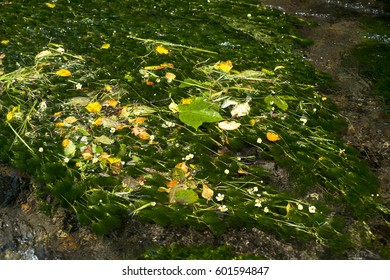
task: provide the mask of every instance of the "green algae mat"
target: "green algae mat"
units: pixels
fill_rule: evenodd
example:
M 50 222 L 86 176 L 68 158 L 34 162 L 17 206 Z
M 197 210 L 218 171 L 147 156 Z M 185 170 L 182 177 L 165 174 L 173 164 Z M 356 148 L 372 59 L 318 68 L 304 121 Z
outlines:
M 263 8 L 257 1 L 121 1 L 93 1 L 31 1 L 1 2 L 0 63 L 0 128 L 0 160 L 34 177 L 36 195 L 56 197 L 57 205 L 71 209 L 83 225 L 90 226 L 97 234 L 104 234 L 121 226 L 123 220 L 133 218 L 162 225 L 177 225 L 207 228 L 218 234 L 232 227 L 254 226 L 286 239 L 315 240 L 339 252 L 354 245 L 352 235 L 359 235 L 366 243 L 376 244 L 368 222 L 375 219 L 388 226 L 386 216 L 390 213 L 377 193 L 377 182 L 368 165 L 359 159 L 359 152 L 341 141 L 341 132 L 346 123 L 320 88 L 330 86 L 331 81 L 324 75 L 315 71 L 302 57 L 296 47 L 309 43 L 300 37 L 296 28 L 307 23 L 279 12 Z M 288 181 L 276 183 L 274 169 L 288 170 Z M 347 231 L 345 226 L 352 219 L 356 222 L 355 231 Z

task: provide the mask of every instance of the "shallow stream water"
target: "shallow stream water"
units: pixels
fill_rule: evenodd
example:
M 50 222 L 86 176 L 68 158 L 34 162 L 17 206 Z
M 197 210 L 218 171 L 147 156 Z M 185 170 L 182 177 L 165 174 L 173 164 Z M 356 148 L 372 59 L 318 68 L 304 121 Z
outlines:
M 0 259 L 110 259 L 133 258 L 147 247 L 157 244 L 166 246 L 175 243 L 191 245 L 199 243 L 212 245 L 231 244 L 239 253 L 263 255 L 269 258 L 280 259 L 316 259 L 323 250 L 315 245 L 310 252 L 307 248 L 286 244 L 263 232 L 253 229 L 234 230 L 217 238 L 209 232 L 199 232 L 190 229 L 164 228 L 152 224 L 143 225 L 136 222 L 129 222 L 125 231 L 116 233 L 108 237 L 97 237 L 85 229 L 78 227 L 76 222 L 72 223 L 66 211 L 60 211 L 50 218 L 40 213 L 28 186 L 29 178 L 11 169 L 3 167 L 0 179 L 0 194 L 4 196 L 0 201 Z M 390 6 L 386 1 L 280 0 L 262 0 L 263 5 L 314 21 L 317 27 L 302 27 L 302 33 L 314 42 L 302 50 L 305 56 L 318 70 L 328 73 L 337 82 L 337 87 L 328 93 L 341 109 L 341 113 L 349 120 L 349 127 L 344 137 L 347 142 L 359 149 L 363 158 L 369 162 L 380 181 L 381 194 L 390 201 L 390 163 L 389 159 L 390 127 L 388 115 L 390 86 L 378 94 L 373 94 L 373 88 L 377 80 L 370 76 L 373 70 L 362 71 L 361 64 L 353 55 L 352 49 L 368 40 L 382 42 L 389 47 L 390 41 L 386 28 L 368 30 L 362 21 L 363 17 L 371 26 L 389 26 Z M 106 10 L 99 11 L 91 7 L 83 7 L 91 10 L 91 18 L 68 19 L 68 26 L 54 34 L 47 24 L 38 28 L 34 27 L 34 17 L 27 17 L 31 22 L 31 27 L 16 36 L 28 36 L 37 40 L 43 35 L 58 36 L 65 43 L 69 43 L 63 34 L 71 34 L 70 28 L 76 24 L 90 26 L 78 47 L 85 51 L 96 51 L 93 46 L 95 38 L 91 34 L 101 33 L 102 42 L 110 36 L 123 48 L 129 47 L 120 40 L 120 33 L 127 29 L 121 25 L 121 15 L 110 14 L 109 4 Z M 351 252 L 348 258 L 379 258 L 378 253 L 363 250 Z M 191 29 L 191 18 L 186 18 L 179 7 L 171 15 L 179 17 Z M 110 30 L 101 30 L 103 21 L 111 20 L 118 25 Z M 139 32 L 145 34 L 152 31 L 141 28 L 146 20 L 145 15 L 139 14 Z M 211 36 L 208 31 L 214 23 L 202 26 L 203 34 L 199 34 L 199 38 Z M 125 61 L 119 62 L 114 61 L 110 68 L 130 67 Z M 389 233 L 383 233 L 383 243 L 388 247 L 390 240 Z M 14 53 L 14 57 L 22 62 L 26 58 L 23 53 Z M 215 37 L 221 46 L 225 44 L 223 38 Z M 164 30 L 153 30 L 164 37 Z M 390 61 L 390 56 L 381 57 L 382 61 Z M 103 65 L 109 63 L 108 58 L 99 62 Z M 47 23 L 61 21 L 57 17 Z M 29 15 L 31 7 L 24 11 Z M 169 20 L 156 17 L 162 22 Z M 0 6 L 9 5 L 3 1 Z M 383 71 L 378 75 L 387 75 Z M 74 40 L 80 35 L 75 34 Z M 381 53 L 373 56 L 385 55 Z

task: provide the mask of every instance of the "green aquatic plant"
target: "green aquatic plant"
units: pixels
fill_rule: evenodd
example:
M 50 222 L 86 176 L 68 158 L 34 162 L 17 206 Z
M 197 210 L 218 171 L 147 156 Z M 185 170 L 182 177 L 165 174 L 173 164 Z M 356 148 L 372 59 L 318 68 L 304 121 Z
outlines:
M 341 224 L 346 214 L 340 215 L 340 208 L 359 220 L 388 211 L 377 196 L 376 179 L 354 149 L 342 142 L 338 134 L 345 123 L 318 87 L 325 79 L 308 65 L 294 49 L 300 41 L 291 25 L 303 22 L 274 11 L 265 9 L 248 1 L 238 3 L 227 1 L 214 1 L 199 6 L 190 1 L 190 8 L 196 6 L 200 13 L 187 15 L 187 8 L 176 12 L 187 16 L 186 20 L 170 16 L 165 3 L 131 1 L 134 9 L 149 13 L 148 4 L 171 21 L 156 26 L 166 37 L 151 36 L 141 25 L 137 32 L 120 30 L 119 35 L 111 30 L 111 24 L 104 23 L 107 33 L 102 40 L 87 43 L 95 45 L 92 52 L 84 52 L 85 45 L 74 51 L 68 46 L 51 43 L 30 58 L 31 63 L 14 69 L 9 65 L 0 76 L 2 98 L 0 103 L 1 159 L 30 174 L 42 188 L 38 191 L 54 196 L 60 204 L 73 210 L 79 221 L 101 235 L 121 226 L 123 219 L 134 218 L 163 225 L 176 224 L 210 229 L 217 234 L 229 227 L 256 226 L 285 238 L 312 238 L 325 244 L 338 240 L 350 240 Z M 186 26 L 188 20 L 198 22 L 199 34 L 184 29 L 173 37 L 174 25 Z M 284 185 L 277 184 L 274 172 L 276 168 L 288 171 L 290 181 Z M 216 23 L 217 32 L 205 37 L 205 19 Z M 238 12 L 227 18 L 226 2 Z M 51 10 L 65 13 L 59 3 Z M 211 41 L 199 44 L 197 35 Z M 74 14 L 81 13 L 78 6 L 71 6 Z M 136 14 L 134 25 L 144 21 Z M 12 57 L 14 50 L 5 50 Z M 109 13 L 104 6 L 102 13 Z

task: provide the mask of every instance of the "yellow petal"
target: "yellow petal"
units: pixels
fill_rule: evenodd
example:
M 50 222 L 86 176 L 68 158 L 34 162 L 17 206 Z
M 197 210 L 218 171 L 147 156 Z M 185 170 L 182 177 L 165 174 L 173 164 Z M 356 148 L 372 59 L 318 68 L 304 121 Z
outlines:
M 63 77 L 68 77 L 72 75 L 70 71 L 66 69 L 61 69 L 57 71 L 56 70 L 56 75 Z
M 2 40 L 0 43 L 5 45 L 9 43 L 11 41 L 9 40 Z
M 220 70 L 226 73 L 230 72 L 230 71 L 233 67 L 233 65 L 231 61 L 229 60 L 225 61 L 221 61 L 215 64 L 214 67 L 215 69 Z
M 92 102 L 94 103 L 89 103 L 85 108 L 91 113 L 97 113 L 101 111 L 102 105 L 98 102 Z
M 110 48 L 110 44 L 108 43 L 106 43 L 102 45 L 101 48 L 102 49 L 109 49 Z
M 165 46 L 159 45 L 157 47 L 156 45 L 155 51 L 156 49 L 157 53 L 162 54 L 169 54 L 169 50 L 164 47 Z
M 275 142 L 281 139 L 279 135 L 273 132 L 267 132 L 266 137 L 269 141 L 274 142 Z
M 47 7 L 51 8 L 55 8 L 56 5 L 53 3 L 45 3 Z

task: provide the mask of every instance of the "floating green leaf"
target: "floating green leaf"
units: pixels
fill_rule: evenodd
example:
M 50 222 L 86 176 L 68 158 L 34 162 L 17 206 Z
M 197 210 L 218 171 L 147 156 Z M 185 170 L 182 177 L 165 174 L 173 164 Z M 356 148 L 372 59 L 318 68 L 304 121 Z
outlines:
M 190 204 L 196 202 L 198 199 L 199 198 L 196 192 L 190 189 L 181 189 L 183 190 L 178 190 L 175 194 L 175 200 L 177 203 L 184 204 Z
M 191 126 L 196 129 L 205 122 L 211 123 L 216 122 L 223 120 L 220 114 L 213 108 L 213 104 L 201 97 L 198 97 L 193 99 L 191 103 L 187 105 L 180 104 L 178 105 L 179 113 L 179 119 L 184 123 Z

